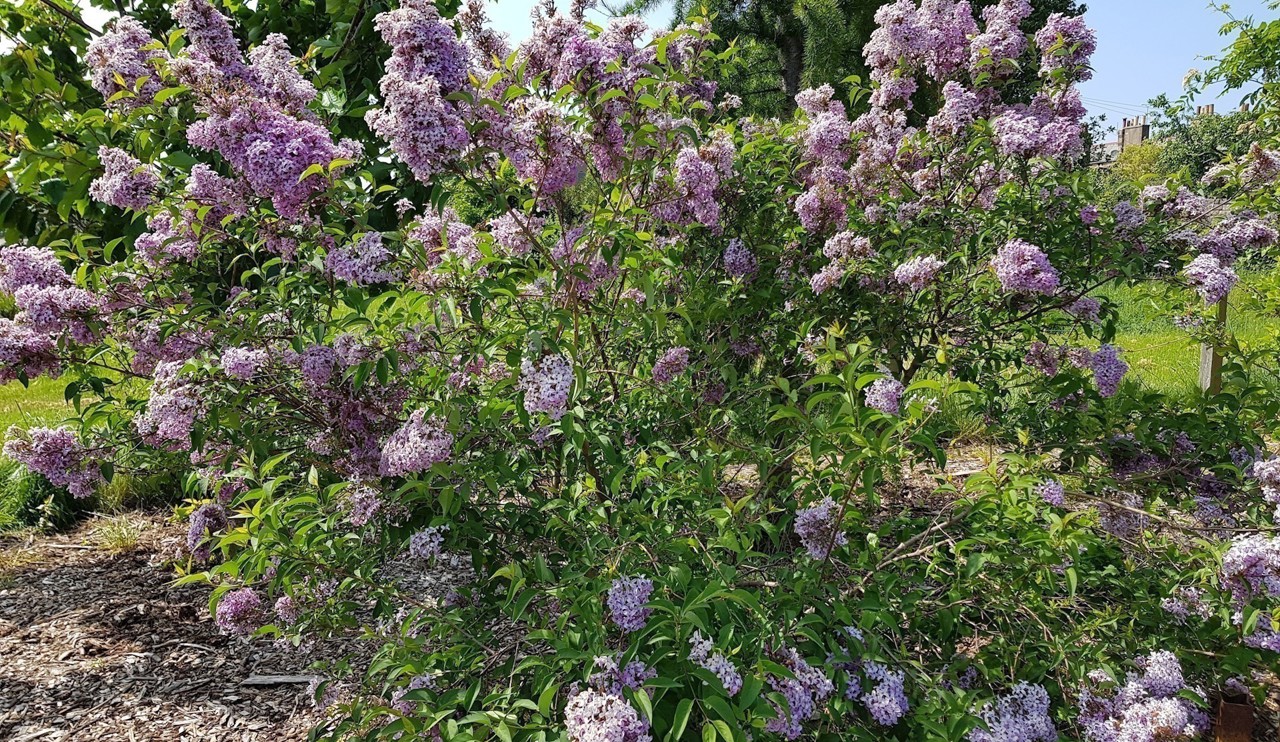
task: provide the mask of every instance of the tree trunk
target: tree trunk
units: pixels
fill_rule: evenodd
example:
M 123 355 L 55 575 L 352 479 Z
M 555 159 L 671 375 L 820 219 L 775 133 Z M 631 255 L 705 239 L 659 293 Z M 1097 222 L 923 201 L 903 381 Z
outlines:
M 785 100 L 784 104 L 787 111 L 792 112 L 795 108 L 795 96 L 800 90 L 804 61 L 804 54 L 805 42 L 803 35 L 799 30 L 788 30 L 780 34 L 778 47 L 782 71 Z

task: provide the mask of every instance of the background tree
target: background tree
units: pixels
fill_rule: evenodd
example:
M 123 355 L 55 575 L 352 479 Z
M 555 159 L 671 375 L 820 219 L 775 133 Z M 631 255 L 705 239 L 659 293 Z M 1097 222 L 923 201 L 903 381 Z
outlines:
M 1247 153 L 1251 145 L 1260 140 L 1260 131 L 1256 125 L 1257 115 L 1250 111 L 1242 110 L 1221 114 L 1195 114 L 1188 99 L 1171 100 L 1164 94 L 1148 102 L 1153 111 L 1152 124 L 1154 133 L 1160 142 L 1158 164 L 1160 172 L 1166 174 L 1185 173 L 1193 179 L 1199 179 L 1211 168 L 1229 157 L 1239 157 Z

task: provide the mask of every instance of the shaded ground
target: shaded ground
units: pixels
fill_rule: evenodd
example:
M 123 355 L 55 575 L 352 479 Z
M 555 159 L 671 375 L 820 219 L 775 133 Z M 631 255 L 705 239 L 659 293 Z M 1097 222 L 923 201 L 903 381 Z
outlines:
M 102 520 L 91 521 L 65 536 L 0 539 L 0 738 L 20 742 L 64 740 L 217 740 L 221 742 L 259 740 L 302 740 L 317 719 L 303 683 L 251 688 L 240 683 L 254 675 L 305 675 L 308 660 L 291 650 L 260 641 L 251 645 L 219 633 L 207 614 L 207 586 L 171 587 L 172 571 L 162 567 L 160 554 L 171 548 L 181 534 L 158 518 L 137 516 L 125 536 L 105 533 Z

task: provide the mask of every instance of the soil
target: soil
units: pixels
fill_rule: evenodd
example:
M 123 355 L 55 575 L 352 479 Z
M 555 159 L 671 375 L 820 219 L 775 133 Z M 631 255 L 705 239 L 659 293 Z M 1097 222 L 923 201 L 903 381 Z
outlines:
M 0 734 L 0 739 L 22 742 L 144 740 L 286 741 L 306 739 L 308 730 L 320 720 L 302 681 L 263 686 L 242 685 L 249 677 L 272 675 L 307 676 L 308 660 L 290 648 L 262 640 L 253 643 L 220 634 L 209 615 L 207 585 L 173 586 L 174 571 L 163 563 L 183 538 L 181 527 L 153 514 L 90 520 L 68 534 L 0 538 Z

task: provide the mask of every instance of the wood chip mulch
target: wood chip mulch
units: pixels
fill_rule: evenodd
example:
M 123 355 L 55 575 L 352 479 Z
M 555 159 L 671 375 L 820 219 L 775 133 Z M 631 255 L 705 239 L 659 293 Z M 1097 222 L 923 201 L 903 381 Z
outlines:
M 308 730 L 320 720 L 302 683 L 293 682 L 264 686 L 241 685 L 248 678 L 267 675 L 308 675 L 309 658 L 268 641 L 248 642 L 220 634 L 207 613 L 208 586 L 173 587 L 174 572 L 162 560 L 181 539 L 181 528 L 156 516 L 128 515 L 137 543 L 102 537 L 103 519 L 94 519 L 65 535 L 0 538 L 0 738 L 17 742 L 152 740 L 285 741 L 306 739 Z

